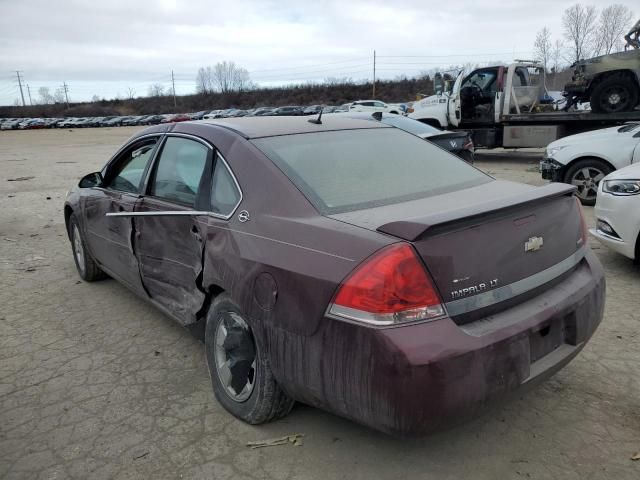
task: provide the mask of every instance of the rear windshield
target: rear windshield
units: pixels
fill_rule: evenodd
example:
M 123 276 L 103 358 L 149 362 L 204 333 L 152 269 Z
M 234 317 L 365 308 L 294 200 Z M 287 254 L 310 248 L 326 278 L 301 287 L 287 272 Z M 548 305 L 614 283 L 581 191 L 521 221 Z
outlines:
M 390 114 L 383 116 L 381 122 L 401 129 L 418 136 L 422 135 L 442 133 L 442 131 L 430 125 L 425 124 L 419 121 L 408 118 L 403 116 Z
M 493 179 L 442 149 L 420 138 L 395 128 L 377 128 L 373 129 L 346 130 L 289 135 L 254 139 L 253 143 L 283 171 L 321 213 L 331 214 L 368 208 L 422 198 L 470 187 L 489 182 Z

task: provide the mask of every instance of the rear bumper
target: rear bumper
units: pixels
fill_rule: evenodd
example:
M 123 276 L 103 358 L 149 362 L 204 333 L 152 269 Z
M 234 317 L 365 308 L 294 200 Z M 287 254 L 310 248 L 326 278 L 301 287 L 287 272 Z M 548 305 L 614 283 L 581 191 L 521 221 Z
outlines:
M 566 166 L 557 161 L 552 158 L 544 157 L 540 162 L 539 168 L 542 178 L 548 180 L 555 182 L 562 182 L 564 177 Z
M 604 278 L 602 267 L 590 249 L 584 259 L 559 285 L 509 309 L 487 318 L 460 327 L 448 319 L 393 328 L 377 329 L 367 328 L 327 318 L 320 331 L 300 343 L 298 348 L 290 342 L 287 348 L 293 348 L 302 361 L 283 366 L 281 355 L 273 359 L 274 372 L 288 393 L 298 400 L 323 408 L 379 430 L 401 436 L 424 434 L 456 423 L 479 412 L 486 404 L 547 378 L 568 363 L 585 345 L 601 321 L 604 307 Z

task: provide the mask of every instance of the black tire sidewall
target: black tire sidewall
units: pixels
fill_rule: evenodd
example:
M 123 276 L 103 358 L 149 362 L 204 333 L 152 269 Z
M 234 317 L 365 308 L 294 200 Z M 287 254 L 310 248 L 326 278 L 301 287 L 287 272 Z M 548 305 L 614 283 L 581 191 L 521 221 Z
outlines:
M 613 77 L 604 80 L 595 87 L 590 97 L 591 109 L 597 113 L 614 113 L 628 111 L 632 111 L 638 103 L 638 89 L 630 79 L 626 78 L 617 78 Z M 599 101 L 605 90 L 615 85 L 618 85 L 628 90 L 630 97 L 628 104 L 618 110 L 608 111 L 601 108 L 600 107 Z
M 74 214 L 71 214 L 69 221 L 69 230 L 68 234 L 71 241 L 71 246 L 73 259 L 78 273 L 81 278 L 86 281 L 90 280 L 88 273 L 89 271 L 89 265 L 88 261 L 90 260 L 87 253 L 86 244 L 82 236 L 80 226 Z M 85 266 L 83 271 L 79 266 L 75 251 L 75 247 L 74 243 L 75 239 L 75 233 L 76 227 L 80 237 L 80 241 L 82 245 Z
M 215 397 L 222 406 L 236 417 L 251 424 L 263 423 L 268 420 L 267 415 L 271 410 L 270 402 L 272 402 L 275 383 L 264 354 L 264 346 L 251 324 L 238 307 L 227 294 L 220 294 L 213 302 L 209 309 L 206 320 L 205 337 L 205 355 Z M 230 311 L 234 312 L 242 317 L 249 327 L 253 337 L 256 350 L 256 370 L 253 390 L 248 399 L 242 402 L 236 401 L 229 397 L 220 381 L 216 368 L 215 357 L 215 337 L 218 325 L 223 317 L 221 313 Z

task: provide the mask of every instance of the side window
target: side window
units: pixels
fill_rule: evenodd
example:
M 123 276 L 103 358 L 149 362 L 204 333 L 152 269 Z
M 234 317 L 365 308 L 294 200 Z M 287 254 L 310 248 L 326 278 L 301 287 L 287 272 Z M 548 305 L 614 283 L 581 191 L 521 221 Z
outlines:
M 374 102 L 375 106 L 378 107 L 386 107 L 386 105 L 384 103 L 380 102 Z
M 211 204 L 212 212 L 227 216 L 231 214 L 237 206 L 240 201 L 241 195 L 232 175 L 227 166 L 220 155 L 218 154 L 216 160 L 212 183 L 212 187 Z
M 123 154 L 117 162 L 116 169 L 113 174 L 109 173 L 106 188 L 125 192 L 138 193 L 144 170 L 151 157 L 157 142 L 157 138 L 155 138 L 136 145 L 131 149 Z
M 205 145 L 193 140 L 177 137 L 167 137 L 155 167 L 149 191 L 149 195 L 190 206 L 194 205 L 200 182 L 205 166 L 209 150 Z

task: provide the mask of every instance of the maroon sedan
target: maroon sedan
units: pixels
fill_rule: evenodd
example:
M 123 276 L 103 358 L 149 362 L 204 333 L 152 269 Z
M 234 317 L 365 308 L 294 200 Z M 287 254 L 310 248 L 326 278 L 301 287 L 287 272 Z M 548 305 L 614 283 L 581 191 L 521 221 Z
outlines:
M 203 339 L 214 395 L 230 413 L 254 425 L 287 415 L 296 400 L 313 405 L 386 432 L 404 435 L 425 433 L 477 412 L 483 405 L 547 377 L 568 363 L 585 345 L 603 317 L 604 280 L 602 267 L 587 245 L 584 220 L 572 186 L 558 184 L 536 187 L 496 180 L 421 138 L 382 123 L 346 118 L 256 117 L 161 125 L 149 128 L 130 139 L 100 171 L 84 177 L 66 199 L 64 214 L 79 275 L 88 282 L 111 275 Z

